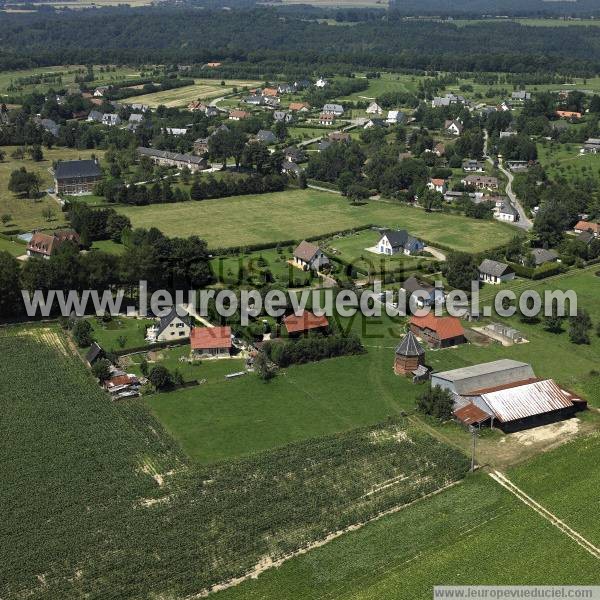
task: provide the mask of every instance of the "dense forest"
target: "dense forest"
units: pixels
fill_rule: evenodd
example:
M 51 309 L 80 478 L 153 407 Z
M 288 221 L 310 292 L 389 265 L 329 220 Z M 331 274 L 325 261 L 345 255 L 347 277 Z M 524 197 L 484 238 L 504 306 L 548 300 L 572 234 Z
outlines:
M 482 23 L 461 27 L 445 22 L 395 19 L 383 10 L 379 19 L 368 18 L 352 27 L 334 26 L 303 18 L 303 11 L 282 12 L 276 8 L 259 8 L 227 11 L 189 8 L 129 8 L 37 13 L 5 13 L 0 16 L 0 69 L 11 69 L 60 64 L 112 63 L 198 63 L 218 59 L 251 67 L 268 63 L 281 72 L 289 73 L 304 69 L 341 72 L 344 66 L 385 69 L 432 69 L 450 71 L 554 72 L 588 74 L 600 71 L 600 37 L 596 27 L 526 27 L 517 23 Z

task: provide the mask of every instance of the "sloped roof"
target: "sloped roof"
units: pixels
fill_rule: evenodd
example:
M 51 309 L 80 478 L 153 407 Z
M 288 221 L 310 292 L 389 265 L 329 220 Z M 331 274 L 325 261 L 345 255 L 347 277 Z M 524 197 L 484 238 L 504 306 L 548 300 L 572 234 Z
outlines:
M 183 322 L 190 327 L 193 325 L 192 320 L 189 314 L 179 315 L 176 307 L 173 307 L 169 313 L 161 318 L 158 326 L 157 335 L 160 335 L 170 324 L 177 317 Z
M 455 417 L 465 424 L 469 425 L 481 423 L 489 419 L 490 415 L 486 412 L 474 404 L 470 403 L 454 411 Z
M 429 329 L 437 333 L 440 340 L 451 339 L 457 337 L 464 336 L 465 332 L 463 327 L 459 319 L 455 317 L 436 317 L 433 313 L 429 312 L 426 316 L 411 316 L 410 323 L 421 329 Z
M 92 342 L 91 346 L 86 355 L 86 361 L 91 364 L 97 359 L 104 355 L 104 352 L 100 345 L 96 342 Z
M 76 177 L 100 177 L 102 173 L 98 163 L 93 159 L 87 159 L 83 160 L 58 161 L 55 170 L 55 176 L 57 180 Z
M 390 243 L 393 248 L 404 247 L 418 242 L 417 238 L 410 236 L 406 230 L 382 230 L 381 233 L 381 238 L 386 237 Z
M 557 260 L 558 256 L 557 252 L 553 250 L 549 250 L 541 248 L 534 248 L 531 253 L 535 261 L 535 265 L 539 265 Z
M 435 290 L 434 286 L 428 283 L 421 281 L 415 276 L 410 276 L 412 277 L 407 278 L 402 285 L 402 289 L 404 289 L 408 294 L 412 294 L 417 291 L 423 291 L 431 293 Z
M 600 224 L 598 223 L 585 221 L 581 220 L 576 225 L 574 229 L 578 231 L 590 231 L 597 234 L 600 233 Z
M 288 333 L 297 333 L 325 327 L 329 325 L 327 318 L 324 316 L 318 316 L 309 311 L 305 311 L 300 315 L 291 314 L 285 317 L 283 321 Z
M 319 250 L 319 247 L 304 240 L 297 246 L 294 252 L 294 257 L 298 258 L 306 262 L 310 262 L 312 260 Z
M 482 399 L 493 412 L 495 418 L 504 423 L 520 419 L 550 412 L 573 406 L 573 400 L 578 398 L 563 390 L 552 380 L 548 379 L 492 392 L 480 395 Z
M 508 273 L 513 272 L 512 268 L 508 265 L 494 260 L 488 259 L 484 259 L 478 268 L 480 273 L 496 277 L 500 277 Z
M 231 329 L 228 325 L 222 327 L 197 327 L 192 330 L 190 338 L 191 348 L 194 349 L 209 349 L 232 348 Z
M 425 354 L 425 351 L 418 341 L 415 335 L 410 331 L 408 332 L 400 343 L 397 347 L 395 353 L 398 355 L 411 357 L 416 356 L 421 356 Z

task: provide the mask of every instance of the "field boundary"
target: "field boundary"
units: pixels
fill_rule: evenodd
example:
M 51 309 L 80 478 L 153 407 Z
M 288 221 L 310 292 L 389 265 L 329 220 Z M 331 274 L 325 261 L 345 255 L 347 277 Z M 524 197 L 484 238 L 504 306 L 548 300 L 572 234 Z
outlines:
M 277 567 L 294 558 L 306 554 L 312 550 L 322 547 L 347 533 L 360 530 L 367 525 L 389 515 L 394 514 L 417 503 L 435 496 L 461 483 L 462 479 L 449 483 L 427 494 L 408 503 L 396 506 L 386 510 L 366 520 L 336 531 L 332 532 L 325 537 L 275 560 L 269 557 L 265 557 L 252 569 L 243 575 L 213 586 L 186 597 L 184 600 L 195 600 L 208 597 L 210 594 L 235 587 L 248 580 L 257 578 L 264 572 L 272 568 Z
M 529 496 L 499 471 L 495 470 L 490 474 L 490 477 L 510 492 L 526 505 L 533 509 L 537 513 L 570 538 L 595 558 L 600 560 L 600 548 L 597 547 L 579 533 L 571 528 L 559 518 Z

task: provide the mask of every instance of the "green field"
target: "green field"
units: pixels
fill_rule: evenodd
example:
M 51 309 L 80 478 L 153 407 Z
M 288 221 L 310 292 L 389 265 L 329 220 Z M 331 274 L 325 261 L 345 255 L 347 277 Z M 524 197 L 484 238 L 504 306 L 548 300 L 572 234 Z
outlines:
M 13 256 L 17 257 L 26 254 L 26 245 L 20 242 L 2 237 L 0 237 L 0 251 L 7 252 Z
M 560 19 L 538 18 L 498 18 L 494 19 L 455 19 L 450 22 L 459 27 L 476 24 L 498 24 L 510 22 L 514 22 L 531 27 L 557 27 L 580 26 L 588 26 L 595 27 L 600 26 L 600 20 L 596 19 Z
M 145 345 L 145 331 L 147 327 L 155 323 L 155 319 L 141 319 L 122 317 L 115 317 L 110 321 L 105 323 L 99 318 L 93 316 L 90 320 L 93 330 L 93 339 L 106 351 L 115 351 L 130 348 L 135 348 Z M 122 340 L 126 343 L 121 345 Z
M 92 249 L 98 250 L 119 256 L 125 253 L 125 247 L 121 244 L 115 242 L 111 240 L 100 240 L 92 243 Z
M 331 193 L 308 189 L 194 202 L 138 207 L 122 206 L 117 209 L 130 218 L 134 227 L 150 228 L 158 226 L 168 236 L 180 236 L 199 235 L 213 248 L 282 241 L 319 235 L 369 224 L 408 229 L 410 233 L 433 243 L 443 244 L 462 251 L 477 252 L 500 245 L 510 240 L 517 232 L 516 228 L 489 221 L 480 221 L 459 216 L 425 212 L 405 205 L 374 201 L 362 206 L 353 206 L 345 199 Z
M 538 156 L 540 163 L 550 178 L 554 180 L 559 179 L 566 179 L 567 181 L 578 178 L 593 179 L 600 180 L 600 156 L 593 154 L 580 154 L 581 143 L 563 144 L 543 142 L 538 144 Z
M 321 539 L 329 533 L 365 520 L 380 512 L 415 500 L 462 478 L 468 465 L 463 455 L 399 420 L 372 427 L 292 445 L 275 452 L 199 467 L 190 464 L 140 402 L 111 402 L 55 328 L 28 327 L 0 331 L 0 405 L 5 425 L 0 453 L 4 468 L 0 497 L 3 506 L 15 507 L 4 516 L 0 536 L 0 560 L 3 566 L 0 587 L 2 597 L 77 597 L 104 598 L 111 595 L 134 598 L 189 597 L 210 585 L 246 573 L 267 556 L 277 557 Z
M 221 85 L 220 80 L 210 79 L 196 79 L 194 85 L 187 86 L 133 97 L 124 100 L 125 103 L 143 103 L 153 108 L 162 105 L 169 107 L 185 107 L 192 101 L 209 99 L 225 95 L 232 93 L 234 87 L 238 88 L 257 86 L 262 83 L 258 81 L 240 80 L 226 80 L 225 85 Z
M 13 217 L 8 227 L 12 230 L 27 231 L 37 228 L 55 228 L 65 224 L 65 216 L 57 202 L 53 199 L 46 195 L 39 199 L 28 199 L 20 198 L 8 191 L 10 173 L 14 170 L 24 167 L 30 172 L 36 172 L 41 178 L 43 184 L 39 187 L 42 192 L 53 186 L 53 178 L 50 172 L 53 162 L 57 160 L 69 160 L 90 158 L 92 154 L 100 158 L 104 155 L 102 150 L 80 150 L 65 148 L 43 148 L 44 160 L 36 163 L 27 157 L 21 160 L 12 158 L 11 153 L 15 150 L 15 146 L 3 146 L 2 149 L 6 154 L 4 162 L 0 162 L 0 214 L 9 214 Z M 48 221 L 43 215 L 44 210 L 50 208 L 53 212 L 52 220 Z
M 281 600 L 378 600 L 390 598 L 397 600 L 431 600 L 434 585 L 599 585 L 598 562 L 575 543 L 502 488 L 484 473 L 470 477 L 463 483 L 434 497 L 380 520 L 262 574 L 259 578 L 217 594 L 217 600 L 256 600 L 275 597 Z M 548 455 L 548 469 L 544 473 L 548 486 L 554 484 L 557 495 L 564 490 L 565 501 L 577 507 L 579 490 L 553 474 L 551 460 L 555 452 Z M 581 507 L 586 516 L 588 525 L 596 525 L 594 509 L 597 505 L 596 497 L 594 504 Z M 578 456 L 578 445 L 569 445 L 573 455 Z M 600 483 L 597 476 L 590 481 L 590 487 Z M 587 465 L 597 458 L 597 453 L 588 457 Z
M 396 73 L 382 73 L 380 78 L 368 80 L 369 86 L 367 90 L 356 92 L 348 96 L 339 98 L 340 101 L 354 101 L 374 100 L 382 94 L 388 92 L 416 92 L 420 78 L 416 76 Z M 357 77 L 365 76 L 358 73 Z

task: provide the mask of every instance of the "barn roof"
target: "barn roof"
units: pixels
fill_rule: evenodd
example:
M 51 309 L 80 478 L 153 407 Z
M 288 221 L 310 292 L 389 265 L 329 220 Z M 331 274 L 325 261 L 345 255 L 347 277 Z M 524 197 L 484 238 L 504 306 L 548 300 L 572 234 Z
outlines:
M 504 423 L 571 407 L 578 398 L 563 390 L 553 381 L 549 379 L 482 394 L 481 398 L 493 413 L 496 419 Z
M 299 333 L 305 331 L 326 327 L 330 324 L 325 316 L 318 316 L 309 311 L 305 311 L 300 315 L 290 314 L 282 320 L 287 329 L 288 333 Z
M 456 418 L 467 425 L 478 424 L 490 419 L 490 415 L 486 412 L 474 404 L 470 403 L 454 411 Z
M 463 336 L 465 333 L 464 329 L 458 318 L 449 316 L 445 317 L 437 317 L 430 312 L 424 316 L 411 316 L 410 323 L 421 329 L 429 329 L 437 333 L 438 337 L 442 340 Z

